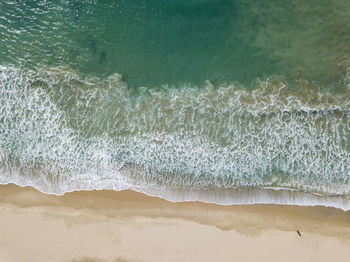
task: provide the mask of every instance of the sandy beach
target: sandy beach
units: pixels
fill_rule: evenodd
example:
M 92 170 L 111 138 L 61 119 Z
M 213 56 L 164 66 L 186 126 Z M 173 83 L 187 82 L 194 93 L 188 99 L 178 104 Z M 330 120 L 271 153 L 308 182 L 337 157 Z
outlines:
M 0 261 L 77 261 L 81 262 L 94 261 L 213 261 L 350 261 L 350 213 L 331 208 L 319 207 L 304 207 L 269 205 L 231 206 L 223 206 L 193 202 L 181 203 L 172 203 L 159 198 L 146 196 L 140 193 L 129 191 L 116 192 L 110 191 L 73 192 L 60 196 L 46 195 L 30 187 L 23 188 L 13 185 L 0 186 Z M 298 236 L 296 230 L 300 230 L 302 236 Z

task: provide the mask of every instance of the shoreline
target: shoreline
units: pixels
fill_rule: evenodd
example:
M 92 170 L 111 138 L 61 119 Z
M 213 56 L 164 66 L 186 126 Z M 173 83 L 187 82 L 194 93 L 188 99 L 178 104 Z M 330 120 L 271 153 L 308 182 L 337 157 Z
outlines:
M 44 194 L 60 196 L 76 192 L 86 191 L 90 192 L 97 191 L 112 191 L 117 192 L 129 190 L 147 195 L 147 196 L 160 198 L 173 203 L 190 202 L 200 202 L 209 204 L 213 204 L 225 206 L 238 205 L 273 205 L 311 207 L 317 207 L 319 206 L 339 209 L 345 212 L 350 211 L 350 196 L 346 195 L 332 194 L 328 195 L 314 192 L 300 191 L 296 189 L 289 188 L 269 187 L 247 187 L 225 188 L 197 189 L 188 189 L 165 187 L 156 188 L 152 187 L 132 186 L 124 184 L 115 185 L 111 187 L 93 188 L 90 186 L 84 186 L 79 188 L 58 193 L 43 189 L 27 183 L 22 183 L 12 182 L 10 183 L 0 183 L 0 186 L 12 185 L 13 184 L 23 188 L 30 187 Z
M 219 261 L 257 261 L 265 259 L 271 261 L 331 261 L 336 254 L 337 261 L 345 261 L 350 255 L 350 212 L 345 212 L 338 209 L 325 207 L 309 207 L 274 205 L 240 205 L 226 206 L 196 202 L 179 202 L 175 203 L 129 190 L 116 192 L 107 190 L 97 191 L 79 191 L 66 194 L 62 196 L 48 195 L 29 187 L 21 187 L 12 184 L 0 186 L 0 231 L 2 238 L 0 242 L 0 261 L 98 261 Z M 300 230 L 302 237 L 297 236 L 296 230 Z

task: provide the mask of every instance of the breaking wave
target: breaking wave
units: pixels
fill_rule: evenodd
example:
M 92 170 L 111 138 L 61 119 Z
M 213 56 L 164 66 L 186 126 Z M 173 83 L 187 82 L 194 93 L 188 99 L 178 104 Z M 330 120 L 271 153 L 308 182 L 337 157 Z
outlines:
M 350 98 L 349 85 L 350 73 L 346 71 L 340 85 L 344 88 L 339 92 L 332 92 L 314 83 L 303 80 L 290 84 L 283 77 L 272 76 L 264 80 L 256 80 L 251 91 L 239 84 L 224 84 L 216 86 L 207 81 L 203 87 L 185 86 L 178 88 L 164 86 L 157 88 L 129 88 L 118 73 L 104 79 L 85 76 L 68 68 L 60 67 L 31 71 L 8 66 L 0 66 L 0 184 L 14 183 L 23 186 L 33 186 L 43 192 L 57 194 L 78 190 L 107 189 L 121 190 L 129 188 L 175 201 L 198 200 L 223 204 L 266 203 L 333 206 L 350 211 Z

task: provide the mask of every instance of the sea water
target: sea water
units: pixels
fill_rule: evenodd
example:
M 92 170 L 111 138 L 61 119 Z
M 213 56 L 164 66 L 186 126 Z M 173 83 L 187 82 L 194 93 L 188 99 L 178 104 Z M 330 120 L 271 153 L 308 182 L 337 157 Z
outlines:
M 2 0 L 0 4 L 0 184 L 15 183 L 22 186 L 33 186 L 46 193 L 57 194 L 78 190 L 107 189 L 121 190 L 128 188 L 176 201 L 197 200 L 222 204 L 265 203 L 332 206 L 348 210 L 350 205 L 350 3 L 345 0 L 272 0 L 266 1 L 242 0 L 165 0 L 75 1 L 71 0 L 51 1 L 16 1 Z

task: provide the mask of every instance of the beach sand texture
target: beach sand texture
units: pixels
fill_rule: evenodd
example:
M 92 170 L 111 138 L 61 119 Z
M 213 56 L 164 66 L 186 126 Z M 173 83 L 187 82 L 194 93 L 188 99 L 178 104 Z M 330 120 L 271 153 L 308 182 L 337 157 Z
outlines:
M 350 261 L 350 213 L 331 208 L 319 207 L 304 207 L 269 205 L 222 206 L 195 202 L 173 203 L 131 191 L 84 191 L 68 193 L 63 196 L 46 195 L 28 187 L 24 188 L 13 185 L 0 186 L 0 261 L 77 261 L 81 262 L 94 261 L 249 261 Z M 296 230 L 300 230 L 302 237 L 298 236 Z

